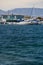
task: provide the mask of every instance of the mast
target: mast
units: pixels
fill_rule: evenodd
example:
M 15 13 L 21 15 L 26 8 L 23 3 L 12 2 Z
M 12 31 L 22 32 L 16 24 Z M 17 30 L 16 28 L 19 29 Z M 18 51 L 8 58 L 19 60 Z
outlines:
M 9 9 L 8 12 L 8 20 L 10 18 L 9 13 Z
M 34 4 L 33 6 L 30 14 L 31 18 L 32 18 L 34 8 Z

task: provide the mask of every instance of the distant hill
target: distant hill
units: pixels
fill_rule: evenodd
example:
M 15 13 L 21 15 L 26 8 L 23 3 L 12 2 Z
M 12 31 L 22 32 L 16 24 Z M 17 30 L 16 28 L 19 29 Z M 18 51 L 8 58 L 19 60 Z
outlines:
M 5 11 L 1 10 L 0 11 L 0 15 L 5 14 Z
M 35 9 L 29 8 L 15 8 L 17 9 L 10 10 L 9 9 L 9 14 L 13 14 L 11 13 L 16 14 L 22 15 L 35 16 L 43 16 L 43 8 L 33 8 Z M 8 11 L 4 12 L 6 11 L 0 10 L 0 14 L 7 14 L 8 12 Z

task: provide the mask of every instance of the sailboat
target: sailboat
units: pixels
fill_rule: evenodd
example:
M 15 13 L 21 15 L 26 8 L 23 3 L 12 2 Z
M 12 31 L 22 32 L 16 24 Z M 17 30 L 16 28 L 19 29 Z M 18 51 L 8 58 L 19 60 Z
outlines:
M 34 25 L 38 24 L 39 24 L 40 20 L 35 18 L 35 17 L 32 16 L 33 11 L 34 7 L 33 7 L 31 11 L 30 17 L 32 18 L 25 20 L 18 23 L 15 23 L 20 25 L 29 24 L 33 24 L 31 25 L 36 24 Z
M 31 24 L 38 24 L 39 20 L 33 17 L 32 16 L 33 11 L 34 7 L 33 7 L 31 11 L 31 16 L 30 14 L 31 18 L 23 21 L 21 21 L 18 19 L 17 19 L 16 15 L 14 19 L 13 17 L 12 19 L 13 15 L 10 16 L 12 16 L 11 19 L 8 13 L 8 19 L 5 21 L 9 24 L 16 24 L 20 25 Z
M 35 14 L 33 17 L 32 13 L 33 15 L 34 5 L 31 11 L 31 15 L 30 13 L 31 18 L 29 20 L 30 24 L 39 24 L 37 23 L 41 20 L 37 19 L 36 20 Z

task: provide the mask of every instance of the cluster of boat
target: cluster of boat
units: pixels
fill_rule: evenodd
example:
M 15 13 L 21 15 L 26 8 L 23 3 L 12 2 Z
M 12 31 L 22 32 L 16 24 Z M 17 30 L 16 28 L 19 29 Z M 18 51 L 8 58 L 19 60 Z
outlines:
M 43 24 L 43 21 L 41 21 L 38 19 L 31 18 L 31 19 L 24 20 L 20 21 L 19 19 L 15 19 L 11 20 L 12 19 L 7 20 L 3 18 L 0 19 L 0 24 L 16 24 L 20 25 L 29 24 Z

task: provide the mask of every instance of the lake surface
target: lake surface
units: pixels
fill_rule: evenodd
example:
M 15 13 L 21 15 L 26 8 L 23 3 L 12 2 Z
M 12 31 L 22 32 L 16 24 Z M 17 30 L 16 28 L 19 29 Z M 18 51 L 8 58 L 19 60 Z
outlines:
M 0 65 L 43 65 L 43 25 L 10 25 L 4 24 L 6 25 L 0 25 Z

